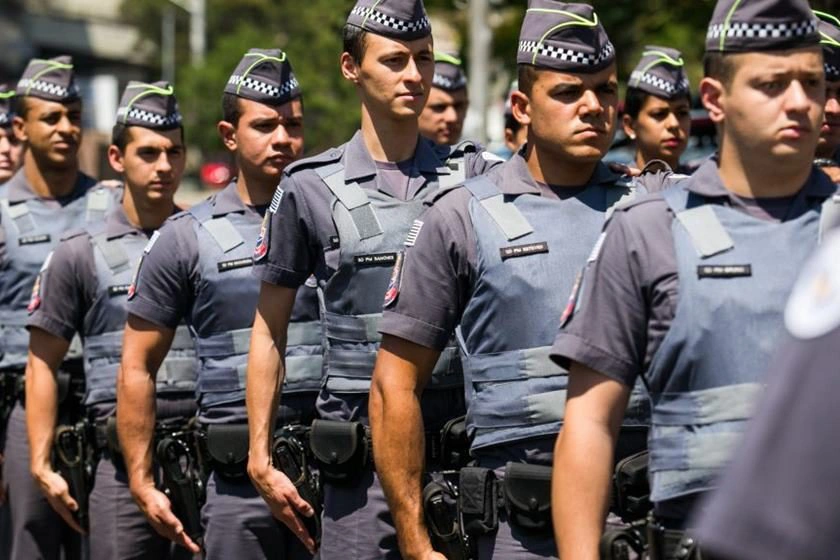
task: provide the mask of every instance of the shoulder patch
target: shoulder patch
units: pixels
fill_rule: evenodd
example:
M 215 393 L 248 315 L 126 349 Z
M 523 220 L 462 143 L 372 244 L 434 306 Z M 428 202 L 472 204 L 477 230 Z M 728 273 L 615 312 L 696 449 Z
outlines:
M 386 308 L 391 307 L 396 301 L 399 295 L 403 264 L 405 255 L 404 251 L 399 251 L 396 255 L 396 260 L 394 264 L 385 295 L 383 305 Z
M 801 339 L 810 339 L 822 336 L 840 326 L 840 257 L 840 233 L 833 233 L 829 239 L 805 267 L 795 285 L 785 310 L 785 324 L 789 332 L 795 337 Z
M 42 301 L 42 296 L 41 292 L 42 286 L 42 279 L 48 268 L 54 252 L 50 252 L 42 265 L 33 285 L 30 300 L 27 307 L 28 314 L 34 313 L 39 308 Z
M 140 270 L 146 257 L 150 252 L 160 236 L 160 230 L 155 230 L 145 247 L 138 262 L 127 291 L 128 300 L 132 300 L 136 296 L 138 289 L 138 279 Z
M 276 209 L 269 208 L 269 211 L 265 212 L 261 225 L 258 237 L 255 245 L 253 257 L 254 261 L 258 262 L 264 259 L 268 253 L 268 245 L 270 218 Z M 277 192 L 280 192 L 282 198 L 282 191 L 278 188 Z M 277 198 L 276 192 L 274 197 Z M 274 204 L 272 200 L 272 208 Z
M 339 147 L 329 149 L 316 155 L 300 159 L 288 165 L 284 171 L 284 175 L 290 175 L 303 169 L 317 167 L 326 163 L 337 161 L 342 157 L 345 145 Z
M 268 211 L 272 214 L 275 214 L 278 209 L 284 193 L 284 190 L 278 186 L 276 189 L 271 201 Z
M 481 152 L 481 158 L 488 162 L 504 162 L 505 160 L 501 157 L 491 152 L 485 150 Z

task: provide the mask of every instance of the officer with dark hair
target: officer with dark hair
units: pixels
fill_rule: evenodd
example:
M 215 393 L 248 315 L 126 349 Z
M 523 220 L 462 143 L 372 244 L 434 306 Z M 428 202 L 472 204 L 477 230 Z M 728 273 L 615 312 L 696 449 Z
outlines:
M 252 277 L 254 240 L 265 234 L 264 214 L 280 200 L 273 193 L 283 170 L 300 156 L 303 149 L 303 111 L 301 90 L 286 53 L 276 49 L 252 49 L 245 54 L 230 77 L 223 93 L 224 119 L 217 125 L 222 141 L 235 158 L 240 174 L 223 191 L 168 220 L 146 247 L 131 290 L 118 393 L 117 422 L 132 494 L 154 528 L 161 534 L 197 553 L 200 547 L 187 519 L 175 517 L 178 507 L 156 488 L 150 450 L 153 443 L 156 385 L 166 370 L 157 367 L 171 346 L 178 324 L 185 321 L 195 336 L 199 365 L 197 389 L 202 451 L 210 473 L 201 518 L 205 559 L 310 558 L 303 546 L 272 514 L 246 476 L 248 434 L 245 401 L 246 357 L 260 283 Z M 303 289 L 291 309 L 294 335 L 286 356 L 289 372 L 285 385 L 291 396 L 277 412 L 278 426 L 311 422 L 322 366 L 316 289 Z
M 176 210 L 173 199 L 187 160 L 181 118 L 172 86 L 165 82 L 149 83 L 129 82 L 121 98 L 108 157 L 113 169 L 122 175 L 124 186 L 122 203 L 103 220 L 67 233 L 42 267 L 39 292 L 30 306 L 30 337 L 26 400 L 27 421 L 31 452 L 32 475 L 55 510 L 76 530 L 89 529 L 90 560 L 106 560 L 142 557 L 169 558 L 170 542 L 156 534 L 130 496 L 125 469 L 112 431 L 116 402 L 116 383 L 126 316 L 125 308 L 131 277 L 154 230 Z M 81 334 L 86 382 L 85 416 L 95 423 L 96 441 L 87 442 L 97 448 L 97 463 L 91 495 L 71 495 L 71 489 L 50 461 L 56 435 L 57 395 L 56 373 L 76 332 Z M 193 342 L 187 329 L 182 327 L 159 375 L 156 408 L 158 419 L 190 418 L 195 412 L 195 375 Z M 83 502 L 89 504 L 89 527 L 81 527 L 77 515 Z
M 248 413 L 251 441 L 248 472 L 274 513 L 313 549 L 314 544 L 301 519 L 314 513 L 301 498 L 290 480 L 272 466 L 269 449 L 283 378 L 291 373 L 282 362 L 283 349 L 295 339 L 287 321 L 298 289 L 314 273 L 322 295 L 326 377 L 316 405 L 322 419 L 313 425 L 310 440 L 324 479 L 323 531 L 319 556 L 325 560 L 399 557 L 395 531 L 379 481 L 371 464 L 367 409 L 370 380 L 380 337 L 377 332 L 382 306 L 392 276 L 400 272 L 403 243 L 413 223 L 437 191 L 485 170 L 499 159 L 478 150 L 472 143 L 441 147 L 419 136 L 418 117 L 428 97 L 434 71 L 434 56 L 430 25 L 421 0 L 358 0 L 350 12 L 344 31 L 345 45 L 340 60 L 342 75 L 354 85 L 361 100 L 362 128 L 347 143 L 288 167 L 278 190 L 276 207 L 271 209 L 269 227 L 255 253 L 261 264 L 256 270 L 262 281 L 248 364 Z M 424 402 L 428 428 L 440 429 L 446 421 L 463 413 L 462 381 L 453 350 L 437 365 L 436 388 Z
M 40 297 L 39 271 L 48 255 L 65 233 L 86 223 L 101 221 L 115 194 L 103 187 L 94 188 L 96 181 L 79 171 L 77 155 L 81 139 L 81 102 L 74 77 L 73 63 L 69 55 L 50 59 L 32 59 L 17 84 L 17 113 L 13 119 L 14 134 L 26 146 L 22 168 L 0 188 L 0 364 L 4 396 L 16 395 L 17 401 L 8 422 L 4 454 L 4 473 L 8 488 L 13 540 L 11 558 L 29 560 L 33 558 L 58 559 L 61 549 L 71 558 L 79 554 L 79 537 L 50 506 L 31 476 L 29 466 L 29 446 L 26 433 L 23 389 L 29 339 L 27 306 Z M 77 412 L 83 379 L 80 355 L 72 347 L 59 372 L 59 381 L 69 386 L 59 407 L 61 415 Z
M 815 15 L 820 19 L 819 26 L 826 79 L 826 93 L 825 114 L 822 125 L 814 163 L 824 171 L 836 183 L 840 183 L 840 161 L 838 161 L 838 150 L 840 150 L 840 19 L 830 14 L 814 10 Z
M 518 80 L 514 80 L 511 84 L 505 100 L 504 109 L 504 129 L 503 133 L 505 146 L 510 152 L 511 156 L 515 154 L 527 140 L 527 125 L 524 125 L 516 119 L 513 113 L 511 98 L 514 92 L 518 91 Z
M 773 354 L 783 334 L 783 308 L 799 271 L 821 237 L 828 215 L 837 213 L 836 186 L 812 164 L 823 116 L 825 81 L 817 22 L 805 0 L 718 0 L 708 29 L 704 78 L 700 85 L 701 99 L 721 133 L 719 156 L 703 164 L 690 178 L 677 178 L 669 188 L 640 198 L 614 213 L 590 259 L 579 288 L 573 293 L 552 350 L 552 358 L 571 369 L 564 424 L 556 445 L 552 500 L 555 530 L 562 558 L 596 559 L 610 492 L 613 448 L 630 391 L 641 375 L 651 398 L 650 480 L 654 519 L 649 528 L 651 558 L 697 558 L 697 544 L 688 521 L 700 497 L 716 486 L 719 473 L 725 468 L 761 393 Z
M 387 298 L 380 332 L 384 334 L 373 377 L 370 410 L 375 462 L 398 529 L 402 553 L 409 558 L 444 558 L 432 552 L 420 495 L 424 442 L 423 423 L 416 395 L 423 394 L 438 356 L 457 326 L 467 397 L 467 430 L 475 465 L 461 470 L 459 499 L 466 532 L 476 539 L 478 559 L 556 557 L 549 505 L 552 445 L 562 422 L 568 371 L 550 362 L 548 353 L 569 292 L 592 249 L 614 204 L 633 195 L 634 181 L 614 173 L 601 161 L 614 136 L 618 94 L 614 48 L 591 6 L 547 0 L 531 0 L 522 25 L 517 56 L 520 88 L 511 95 L 513 115 L 528 128 L 527 142 L 508 162 L 437 197 L 431 208 L 416 221 L 405 243 L 405 258 Z M 647 419 L 641 406 L 628 414 L 629 429 L 619 452 L 621 457 L 644 448 Z
M 22 163 L 23 143 L 18 140 L 12 129 L 14 114 L 14 107 L 16 92 L 13 88 L 0 84 L 0 185 L 12 177 Z
M 455 145 L 460 141 L 464 122 L 468 108 L 467 78 L 463 70 L 461 59 L 448 53 L 435 52 L 435 69 L 428 100 L 419 117 L 419 128 L 421 135 L 441 145 Z
M 664 160 L 674 171 L 679 170 L 679 160 L 687 145 L 691 124 L 691 99 L 688 79 L 684 69 L 684 61 L 680 52 L 671 48 L 656 46 L 646 46 L 639 62 L 631 74 L 627 85 L 622 122 L 625 134 L 635 143 L 636 151 L 633 165 L 642 170 L 650 160 Z

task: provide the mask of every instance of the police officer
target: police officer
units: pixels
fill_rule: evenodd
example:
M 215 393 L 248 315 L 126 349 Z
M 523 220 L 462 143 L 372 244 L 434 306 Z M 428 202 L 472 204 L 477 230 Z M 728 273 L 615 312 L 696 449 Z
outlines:
M 782 333 L 782 310 L 798 271 L 819 240 L 824 204 L 834 212 L 835 185 L 811 165 L 822 121 L 825 81 L 816 19 L 803 0 L 718 0 L 706 40 L 705 77 L 700 86 L 701 98 L 722 135 L 718 157 L 703 164 L 693 175 L 658 193 L 641 198 L 616 212 L 608 224 L 584 274 L 581 294 L 574 294 L 551 354 L 561 365 L 572 361 L 564 427 L 557 442 L 554 467 L 553 514 L 562 558 L 596 558 L 608 496 L 613 442 L 630 389 L 641 374 L 650 392 L 652 407 L 649 469 L 656 522 L 652 525 L 652 557 L 689 558 L 697 543 L 681 534 L 699 496 L 713 487 L 761 391 L 770 359 Z
M 17 86 L 17 111 L 12 123 L 16 137 L 26 145 L 22 168 L 0 188 L 0 225 L 4 238 L 0 246 L 0 373 L 22 389 L 29 337 L 25 327 L 28 317 L 27 308 L 33 292 L 38 293 L 36 278 L 45 259 L 64 233 L 85 223 L 101 220 L 114 194 L 101 187 L 93 188 L 96 181 L 79 171 L 77 154 L 81 138 L 81 102 L 75 82 L 72 59 L 66 55 L 54 59 L 31 59 Z M 20 398 L 8 421 L 4 471 L 7 482 L 13 532 L 12 559 L 58 558 L 63 536 L 67 537 L 66 555 L 78 555 L 78 535 L 67 526 L 49 505 L 30 475 L 23 396 L 20 392 Z M 77 393 L 81 378 L 80 359 L 66 361 L 59 376 L 63 379 L 73 378 L 73 393 Z M 77 403 L 71 394 L 65 400 L 64 411 L 69 412 Z
M 825 12 L 813 11 L 820 18 L 819 29 L 823 51 L 824 65 L 826 80 L 826 93 L 825 114 L 821 129 L 814 163 L 830 176 L 835 183 L 840 182 L 840 162 L 838 162 L 837 153 L 840 148 L 840 19 Z
M 22 157 L 23 145 L 14 134 L 12 127 L 14 115 L 14 108 L 15 90 L 5 85 L 0 85 L 0 185 L 10 179 L 20 166 Z
M 155 529 L 161 534 L 196 552 L 199 546 L 184 531 L 185 520 L 176 518 L 167 497 L 155 488 L 149 449 L 155 412 L 155 378 L 160 376 L 157 365 L 170 346 L 178 324 L 184 320 L 195 334 L 199 361 L 198 386 L 198 419 L 202 426 L 210 475 L 202 515 L 204 550 L 207 559 L 306 558 L 307 554 L 300 543 L 277 522 L 246 476 L 247 431 L 245 402 L 246 355 L 259 284 L 251 275 L 253 248 L 282 170 L 301 155 L 303 147 L 303 111 L 301 91 L 285 51 L 252 49 L 245 54 L 228 80 L 222 99 L 223 119 L 217 126 L 225 147 L 234 155 L 239 172 L 236 180 L 211 198 L 168 220 L 147 246 L 129 299 L 121 378 L 118 383 L 118 428 L 129 474 L 131 493 Z M 297 328 L 294 346 L 289 347 L 289 392 L 293 394 L 278 415 L 283 423 L 310 421 L 321 374 L 320 330 L 317 321 L 317 297 L 313 288 L 302 291 L 292 313 Z
M 311 515 L 286 476 L 272 468 L 268 451 L 280 381 L 285 375 L 280 358 L 283 347 L 294 338 L 286 324 L 297 289 L 314 272 L 323 296 L 322 311 L 326 340 L 326 379 L 316 405 L 323 422 L 312 428 L 311 444 L 320 460 L 324 488 L 323 531 L 320 558 L 393 558 L 398 556 L 395 532 L 383 493 L 371 465 L 365 432 L 369 386 L 379 339 L 377 331 L 384 296 L 394 267 L 399 271 L 402 243 L 425 204 L 441 186 L 453 185 L 488 168 L 497 158 L 476 150 L 472 143 L 457 147 L 439 147 L 418 135 L 417 118 L 427 99 L 434 69 L 431 29 L 421 0 L 359 0 L 348 15 L 340 64 L 343 76 L 354 84 L 361 100 L 362 128 L 346 144 L 295 164 L 286 171 L 278 192 L 278 205 L 271 213 L 268 231 L 255 254 L 265 262 L 256 269 L 262 283 L 248 365 L 248 413 L 251 438 L 248 472 L 276 515 L 312 547 L 313 541 L 303 526 L 301 516 Z M 457 366 L 447 358 L 438 365 L 437 389 L 423 404 L 430 429 L 440 428 L 447 420 L 463 412 L 462 382 Z
M 419 117 L 419 129 L 421 135 L 440 145 L 455 145 L 460 141 L 468 106 L 467 78 L 463 70 L 461 60 L 455 56 L 441 52 L 435 52 L 435 63 L 432 86 L 429 91 L 428 100 Z
M 840 336 L 840 237 L 834 232 L 804 270 L 793 291 L 785 312 L 786 337 L 769 376 L 768 389 L 753 422 L 711 501 L 703 508 L 698 530 L 705 552 L 713 553 L 715 558 L 746 560 L 772 558 L 782 560 L 817 560 L 836 557 L 840 546 L 840 534 L 836 521 L 840 515 L 840 486 L 837 481 L 840 459 L 837 447 L 832 442 L 839 412 L 840 380 L 837 375 L 837 346 Z
M 187 161 L 181 119 L 172 86 L 164 82 L 150 84 L 130 81 L 122 96 L 108 154 L 110 165 L 124 178 L 123 204 L 111 211 L 105 220 L 68 233 L 51 254 L 40 275 L 39 292 L 30 306 L 30 341 L 28 366 L 27 421 L 30 441 L 32 474 L 53 507 L 74 529 L 82 530 L 72 513 L 79 511 L 79 500 L 88 496 L 70 496 L 68 484 L 53 468 L 50 458 L 55 435 L 58 390 L 54 376 L 75 334 L 81 332 L 86 380 L 85 415 L 96 423 L 100 456 L 89 501 L 90 559 L 96 560 L 143 557 L 168 558 L 171 543 L 156 534 L 131 498 L 124 465 L 108 434 L 116 407 L 116 381 L 126 315 L 125 308 L 130 279 L 151 233 L 175 210 L 173 199 Z M 157 418 L 190 418 L 195 412 L 195 376 L 193 343 L 185 327 L 165 363 L 165 375 L 158 375 Z
M 646 46 L 639 62 L 631 74 L 626 92 L 622 122 L 625 134 L 635 143 L 636 151 L 633 165 L 642 170 L 650 160 L 663 160 L 674 170 L 684 171 L 679 168 L 680 157 L 687 147 L 691 124 L 691 102 L 689 82 L 684 70 L 684 61 L 680 52 L 674 49 L 658 46 Z
M 420 495 L 424 440 L 422 422 L 415 395 L 423 391 L 439 353 L 458 325 L 467 398 L 467 429 L 477 467 L 461 470 L 461 501 L 476 504 L 487 495 L 495 496 L 493 478 L 501 485 L 504 504 L 489 499 L 479 512 L 461 510 L 466 525 L 471 525 L 475 514 L 490 520 L 501 509 L 497 524 L 476 532 L 479 559 L 556 557 L 549 507 L 552 444 L 562 421 L 567 372 L 549 361 L 548 354 L 566 298 L 598 237 L 610 207 L 631 192 L 632 181 L 613 173 L 601 160 L 613 140 L 618 94 L 614 48 L 591 6 L 547 0 L 531 0 L 522 26 L 518 49 L 519 89 L 511 97 L 515 119 L 528 126 L 527 144 L 506 163 L 439 196 L 431 208 L 415 224 L 406 242 L 405 263 L 388 298 L 380 330 L 384 335 L 373 378 L 370 409 L 375 461 L 399 531 L 401 550 L 406 558 L 443 558 L 432 552 L 423 517 Z M 645 417 L 640 414 L 635 423 L 639 429 L 625 444 L 635 451 L 644 447 Z

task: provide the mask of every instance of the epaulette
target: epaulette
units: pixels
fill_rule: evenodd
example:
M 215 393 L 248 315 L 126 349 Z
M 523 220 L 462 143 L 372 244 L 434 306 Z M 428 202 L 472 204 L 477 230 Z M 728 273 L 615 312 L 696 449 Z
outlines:
M 342 157 L 344 150 L 344 145 L 336 148 L 331 148 L 325 151 L 310 157 L 303 158 L 292 163 L 287 166 L 284 171 L 284 175 L 290 175 L 298 171 L 319 166 L 337 161 Z

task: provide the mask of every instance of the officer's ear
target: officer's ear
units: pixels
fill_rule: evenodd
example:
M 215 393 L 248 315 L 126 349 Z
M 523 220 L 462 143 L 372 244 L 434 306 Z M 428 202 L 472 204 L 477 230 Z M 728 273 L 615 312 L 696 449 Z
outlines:
M 123 174 L 125 172 L 124 155 L 122 151 L 118 146 L 112 144 L 108 146 L 107 155 L 108 161 L 113 170 L 119 174 Z
M 25 124 L 24 118 L 20 115 L 16 115 L 12 121 L 12 132 L 19 142 L 28 142 L 28 136 L 26 133 L 24 124 Z
M 512 115 L 521 125 L 530 125 L 530 101 L 528 96 L 519 90 L 511 92 L 511 103 Z
M 726 90 L 722 82 L 714 78 L 706 77 L 700 83 L 700 98 L 702 103 L 709 113 L 709 117 L 716 125 L 724 122 Z
M 358 85 L 360 78 L 360 67 L 353 58 L 351 54 L 347 52 L 342 52 L 340 59 L 340 66 L 343 77 L 354 84 Z
M 236 152 L 238 144 L 236 138 L 236 127 L 231 123 L 223 120 L 218 122 L 217 129 L 223 143 L 228 150 L 232 152 Z

